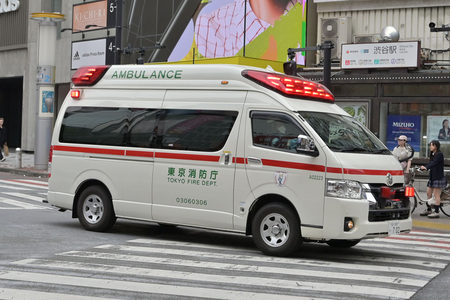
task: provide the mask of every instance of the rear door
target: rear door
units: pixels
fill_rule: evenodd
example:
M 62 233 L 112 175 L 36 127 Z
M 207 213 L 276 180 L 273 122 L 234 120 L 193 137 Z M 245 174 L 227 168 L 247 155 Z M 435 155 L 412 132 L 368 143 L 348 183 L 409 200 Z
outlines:
M 162 113 L 158 126 L 157 148 L 155 155 L 153 217 L 156 221 L 214 228 L 232 229 L 233 197 L 235 170 L 235 163 L 233 159 L 235 155 L 242 107 L 246 92 L 230 91 L 168 91 L 164 100 Z

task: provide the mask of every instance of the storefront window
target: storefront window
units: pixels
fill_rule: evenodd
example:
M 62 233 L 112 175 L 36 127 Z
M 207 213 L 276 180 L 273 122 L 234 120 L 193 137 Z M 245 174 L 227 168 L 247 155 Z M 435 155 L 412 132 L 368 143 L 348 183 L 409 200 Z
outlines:
M 391 151 L 398 144 L 396 138 L 401 135 L 406 135 L 408 138 L 408 143 L 414 148 L 416 157 L 428 157 L 428 153 L 429 149 L 428 144 L 433 140 L 439 140 L 441 144 L 441 150 L 444 154 L 444 157 L 450 159 L 450 131 L 449 127 L 450 117 L 450 103 L 392 103 L 384 102 L 380 104 L 380 138 Z

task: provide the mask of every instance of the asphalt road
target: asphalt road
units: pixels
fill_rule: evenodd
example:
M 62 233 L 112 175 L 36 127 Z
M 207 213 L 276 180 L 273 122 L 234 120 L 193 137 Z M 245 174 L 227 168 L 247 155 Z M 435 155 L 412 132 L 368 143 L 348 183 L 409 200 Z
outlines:
M 84 231 L 76 219 L 71 219 L 71 212 L 60 212 L 44 203 L 47 179 L 0 173 L 0 246 L 0 299 L 360 299 L 450 299 L 450 289 L 446 288 L 450 279 L 450 235 L 448 230 L 432 226 L 446 225 L 447 219 L 429 220 L 414 215 L 414 220 L 424 227 L 416 226 L 411 234 L 364 241 L 351 249 L 335 249 L 323 244 L 304 244 L 298 254 L 288 258 L 277 258 L 265 256 L 257 250 L 251 238 L 234 234 L 180 227 L 162 227 L 153 223 L 119 220 L 109 233 L 99 233 Z

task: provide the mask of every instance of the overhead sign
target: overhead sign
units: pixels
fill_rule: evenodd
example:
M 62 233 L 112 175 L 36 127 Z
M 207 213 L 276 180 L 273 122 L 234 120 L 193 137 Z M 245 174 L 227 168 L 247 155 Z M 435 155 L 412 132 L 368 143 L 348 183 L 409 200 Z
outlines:
M 342 44 L 341 69 L 358 69 L 381 68 L 417 68 L 419 64 L 420 50 L 420 46 L 419 41 L 413 41 L 411 42 L 394 42 L 376 43 L 354 44 Z
M 72 70 L 77 69 L 82 66 L 91 65 L 100 65 L 113 64 L 114 58 L 114 52 L 111 50 L 109 45 L 111 45 L 115 37 L 108 37 L 110 38 L 102 39 L 92 40 L 77 42 L 72 42 L 72 59 L 71 68 Z
M 91 2 L 73 6 L 73 14 L 72 27 L 74 31 L 84 31 L 100 29 L 97 27 L 93 27 L 86 29 L 86 25 L 95 25 L 106 28 L 107 24 L 108 0 L 101 0 L 103 1 Z

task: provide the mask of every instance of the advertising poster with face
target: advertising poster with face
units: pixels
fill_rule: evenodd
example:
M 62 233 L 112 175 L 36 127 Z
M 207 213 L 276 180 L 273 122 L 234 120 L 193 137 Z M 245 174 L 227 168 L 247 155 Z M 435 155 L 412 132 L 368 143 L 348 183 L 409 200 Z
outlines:
M 287 48 L 306 47 L 306 11 L 307 0 L 216 0 L 214 1 L 203 1 L 193 18 L 188 25 L 171 54 L 168 61 L 189 61 L 210 58 L 219 58 L 239 56 L 284 62 L 287 60 Z M 305 65 L 305 54 L 300 52 L 296 54 L 295 61 L 300 65 Z
M 450 116 L 427 116 L 427 144 L 434 140 L 438 140 L 441 145 L 440 150 L 444 153 L 444 157 L 449 158 L 450 156 L 450 135 L 449 124 Z

